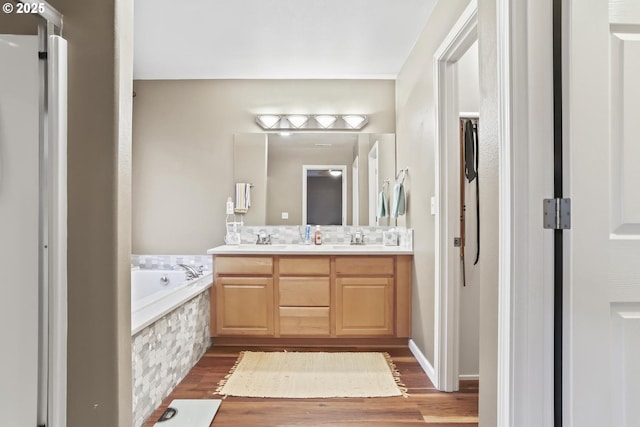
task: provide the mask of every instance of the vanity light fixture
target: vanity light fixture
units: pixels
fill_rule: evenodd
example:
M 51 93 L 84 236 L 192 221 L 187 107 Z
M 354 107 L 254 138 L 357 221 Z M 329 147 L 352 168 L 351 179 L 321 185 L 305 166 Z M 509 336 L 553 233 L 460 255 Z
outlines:
M 306 124 L 308 120 L 308 116 L 304 115 L 289 115 L 288 114 L 287 119 L 291 125 L 295 128 L 300 128 Z
M 257 123 L 262 127 L 266 129 L 270 129 L 277 128 L 276 126 L 280 121 L 280 116 L 276 115 L 258 115 L 256 118 Z
M 342 175 L 342 171 L 338 170 L 330 170 L 329 172 L 331 176 L 336 177 L 340 176 Z
M 337 118 L 336 116 L 332 115 L 318 115 L 313 117 L 315 118 L 315 119 L 322 128 L 328 128 L 336 122 Z
M 366 118 L 366 116 L 362 115 L 346 115 L 342 116 L 342 118 L 351 128 L 355 129 L 359 129 L 364 126 Z
M 367 116 L 363 114 L 265 114 L 254 117 L 256 122 L 263 130 L 284 131 L 350 131 L 362 129 L 368 122 Z

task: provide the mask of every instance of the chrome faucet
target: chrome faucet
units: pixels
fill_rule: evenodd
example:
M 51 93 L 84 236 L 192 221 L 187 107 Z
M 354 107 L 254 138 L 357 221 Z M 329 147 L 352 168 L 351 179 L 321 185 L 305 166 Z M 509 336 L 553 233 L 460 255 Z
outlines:
M 180 267 L 185 270 L 188 279 L 194 279 L 199 277 L 199 273 L 192 267 L 185 264 L 177 264 L 173 267 Z
M 267 234 L 265 230 L 260 230 L 260 231 L 257 235 L 257 237 L 256 244 L 261 245 L 270 245 L 271 243 L 271 239 L 272 235 L 271 234 Z
M 351 234 L 351 244 L 354 245 L 364 245 L 365 243 L 365 236 L 362 230 L 356 230 L 355 232 Z

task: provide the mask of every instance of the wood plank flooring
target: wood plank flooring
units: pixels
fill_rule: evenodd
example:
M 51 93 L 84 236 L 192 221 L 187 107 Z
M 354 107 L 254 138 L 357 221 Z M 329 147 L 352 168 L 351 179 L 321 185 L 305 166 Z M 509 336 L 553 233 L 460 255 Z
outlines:
M 407 348 L 386 348 L 382 349 L 362 348 L 298 348 L 286 347 L 287 351 L 385 351 L 390 354 L 409 393 L 409 397 L 329 399 L 268 399 L 228 397 L 224 400 L 211 426 L 216 427 L 286 427 L 298 426 L 393 427 L 474 427 L 478 425 L 478 381 L 462 381 L 460 393 L 443 393 L 436 390 L 411 353 Z M 206 354 L 146 422 L 143 427 L 152 427 L 171 401 L 175 399 L 192 399 L 221 398 L 215 392 L 218 383 L 228 372 L 242 350 L 263 351 L 281 351 L 285 348 L 237 347 L 214 347 L 208 350 Z

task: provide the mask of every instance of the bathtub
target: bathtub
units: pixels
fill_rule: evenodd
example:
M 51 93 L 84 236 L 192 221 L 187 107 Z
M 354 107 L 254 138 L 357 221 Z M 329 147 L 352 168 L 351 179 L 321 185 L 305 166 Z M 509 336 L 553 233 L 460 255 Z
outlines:
M 198 279 L 188 280 L 184 271 L 161 270 L 133 268 L 131 292 L 132 359 L 133 427 L 141 427 L 144 422 L 188 373 L 210 346 L 209 320 L 210 316 L 210 299 L 207 291 L 212 285 L 212 273 L 206 274 Z M 171 260 L 161 265 L 173 265 L 176 260 Z
M 132 269 L 131 288 L 131 320 L 132 336 L 151 324 L 211 287 L 212 281 L 212 274 L 210 273 L 193 280 L 187 280 L 186 271 Z

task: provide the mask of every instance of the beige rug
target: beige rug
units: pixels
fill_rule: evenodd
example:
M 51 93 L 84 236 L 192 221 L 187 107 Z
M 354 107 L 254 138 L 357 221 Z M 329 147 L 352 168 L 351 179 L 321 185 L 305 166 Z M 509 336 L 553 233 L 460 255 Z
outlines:
M 292 398 L 373 397 L 407 396 L 406 389 L 400 381 L 399 375 L 388 353 L 358 352 L 254 352 L 246 351 L 241 354 L 228 376 L 220 382 L 216 392 L 221 395 L 249 397 Z

